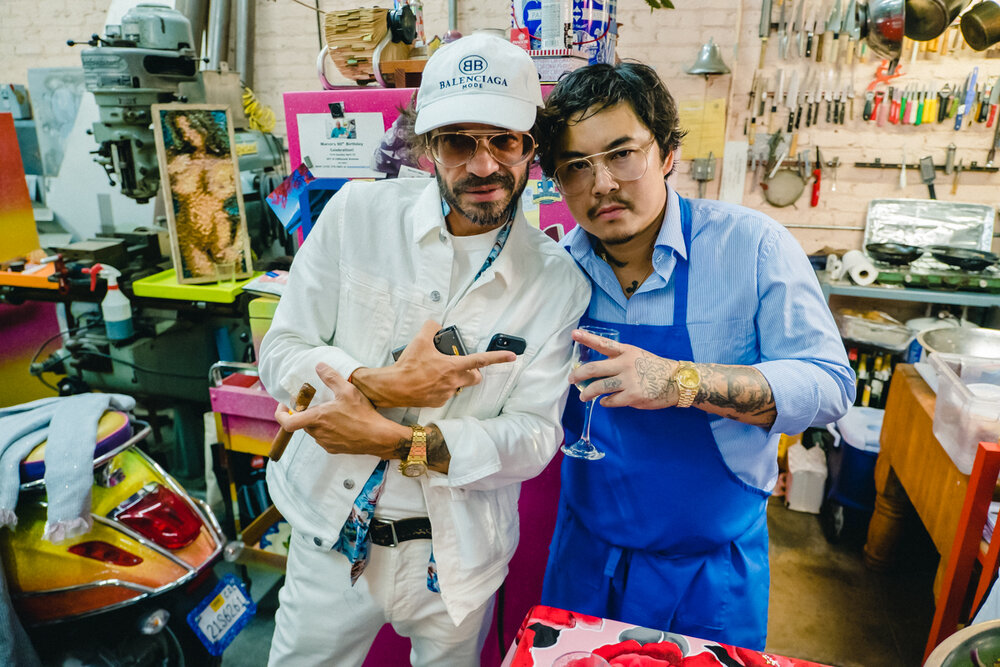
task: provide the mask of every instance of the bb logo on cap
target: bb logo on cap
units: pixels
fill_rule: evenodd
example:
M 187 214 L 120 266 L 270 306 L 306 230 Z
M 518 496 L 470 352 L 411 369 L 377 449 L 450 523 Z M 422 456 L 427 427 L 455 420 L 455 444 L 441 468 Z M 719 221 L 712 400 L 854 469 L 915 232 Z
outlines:
M 487 70 L 489 66 L 485 58 L 477 55 L 472 55 L 460 60 L 458 70 L 464 74 L 474 74 L 481 73 Z

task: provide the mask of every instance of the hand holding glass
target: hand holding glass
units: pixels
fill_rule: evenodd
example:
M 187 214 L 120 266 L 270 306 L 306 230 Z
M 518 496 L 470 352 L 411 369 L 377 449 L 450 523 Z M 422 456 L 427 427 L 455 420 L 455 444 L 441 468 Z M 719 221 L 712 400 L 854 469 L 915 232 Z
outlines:
M 572 444 L 564 444 L 561 448 L 564 454 L 571 457 L 592 460 L 603 458 L 605 454 L 594 446 L 590 439 L 590 426 L 592 413 L 597 399 L 595 396 L 586 406 L 581 438 Z M 574 343 L 574 369 L 591 362 L 606 359 L 607 357 L 579 342 Z M 591 326 L 582 326 L 580 330 L 614 341 L 619 341 L 619 332 L 613 329 Z M 577 388 L 582 390 L 597 378 L 592 378 L 577 383 Z

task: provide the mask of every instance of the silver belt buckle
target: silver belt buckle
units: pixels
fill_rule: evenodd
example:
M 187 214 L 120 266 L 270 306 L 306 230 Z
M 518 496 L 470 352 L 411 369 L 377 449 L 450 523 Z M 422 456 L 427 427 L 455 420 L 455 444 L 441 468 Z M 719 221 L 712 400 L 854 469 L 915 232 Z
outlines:
M 399 542 L 395 526 L 395 521 L 393 520 L 375 519 L 383 524 L 388 524 L 391 532 L 392 538 L 392 543 L 385 546 L 389 547 L 394 548 L 398 546 Z

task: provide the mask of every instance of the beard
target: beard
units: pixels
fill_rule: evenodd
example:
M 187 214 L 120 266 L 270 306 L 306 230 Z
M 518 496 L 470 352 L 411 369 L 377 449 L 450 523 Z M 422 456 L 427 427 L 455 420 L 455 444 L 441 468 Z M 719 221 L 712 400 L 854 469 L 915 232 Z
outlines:
M 512 218 L 517 208 L 518 202 L 527 182 L 528 172 L 526 168 L 517 182 L 509 171 L 498 171 L 485 178 L 472 175 L 459 180 L 451 185 L 445 182 L 439 171 L 436 176 L 440 194 L 451 209 L 461 214 L 474 224 L 486 227 L 493 227 L 505 223 Z M 460 196 L 471 188 L 496 185 L 502 187 L 508 194 L 507 198 L 497 201 L 474 203 L 464 205 L 460 203 Z

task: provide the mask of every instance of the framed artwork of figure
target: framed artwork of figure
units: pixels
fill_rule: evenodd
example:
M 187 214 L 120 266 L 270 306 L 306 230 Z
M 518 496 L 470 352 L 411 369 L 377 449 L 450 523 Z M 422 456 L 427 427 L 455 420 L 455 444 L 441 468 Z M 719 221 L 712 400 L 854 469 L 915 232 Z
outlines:
M 233 128 L 228 107 L 215 105 L 178 104 L 152 104 L 154 131 L 175 269 L 179 283 L 206 283 L 251 277 L 252 273 L 251 252 L 241 189 Z

